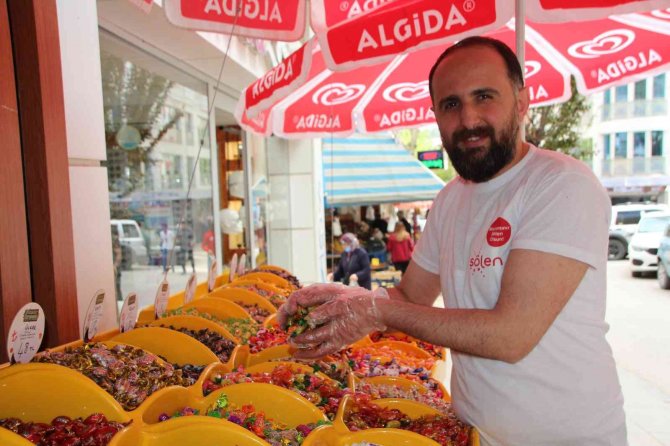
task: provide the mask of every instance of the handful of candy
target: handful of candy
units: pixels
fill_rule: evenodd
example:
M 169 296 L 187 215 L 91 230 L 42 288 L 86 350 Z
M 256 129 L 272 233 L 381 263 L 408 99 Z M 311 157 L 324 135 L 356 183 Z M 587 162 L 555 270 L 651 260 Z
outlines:
M 369 395 L 356 394 L 354 402 L 345 415 L 345 423 L 350 430 L 355 431 L 376 428 L 398 428 L 414 432 L 429 438 L 444 446 L 468 446 L 471 427 L 459 420 L 453 415 L 426 415 L 413 419 L 399 410 L 384 408 L 373 403 Z
M 34 444 L 45 446 L 74 445 L 103 446 L 107 445 L 115 434 L 127 425 L 121 423 L 107 420 L 103 414 L 95 413 L 85 419 L 79 418 L 73 420 L 66 416 L 55 417 L 50 424 L 25 422 L 15 418 L 0 419 L 0 426 L 22 436 Z
M 298 305 L 296 313 L 288 317 L 286 325 L 287 325 L 287 332 L 292 338 L 297 336 L 305 331 L 309 328 L 314 328 L 314 325 L 311 325 L 307 318 L 312 308 L 303 307 Z

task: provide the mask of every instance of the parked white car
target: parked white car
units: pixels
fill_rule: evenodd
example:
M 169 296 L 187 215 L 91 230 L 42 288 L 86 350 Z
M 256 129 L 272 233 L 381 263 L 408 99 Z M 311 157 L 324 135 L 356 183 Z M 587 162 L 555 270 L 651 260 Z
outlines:
M 111 229 L 113 234 L 118 234 L 119 239 L 122 249 L 122 269 L 130 269 L 133 264 L 137 264 L 146 265 L 148 260 L 148 254 L 144 238 L 138 223 L 134 220 L 111 220 Z
M 667 227 L 670 222 L 670 212 L 654 212 L 643 216 L 640 220 L 637 230 L 630 240 L 629 249 L 629 256 L 632 275 L 638 277 L 647 272 L 652 273 L 657 271 L 658 265 L 658 257 L 657 255 L 661 240 Z
M 612 206 L 612 210 L 611 225 L 609 231 L 609 241 L 608 260 L 620 260 L 626 257 L 629 251 L 629 244 L 632 236 L 636 232 L 639 220 L 648 213 L 665 211 L 670 212 L 670 207 L 664 204 L 642 203 L 637 203 L 633 204 L 621 204 Z

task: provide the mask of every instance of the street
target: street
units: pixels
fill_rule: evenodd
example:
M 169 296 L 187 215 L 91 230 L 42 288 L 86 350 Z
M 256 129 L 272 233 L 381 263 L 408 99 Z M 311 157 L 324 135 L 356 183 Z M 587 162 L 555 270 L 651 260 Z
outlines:
M 659 288 L 655 277 L 633 278 L 630 273 L 628 261 L 609 261 L 608 266 L 608 301 L 606 318 L 611 327 L 607 337 L 613 349 L 623 390 L 630 446 L 670 446 L 670 290 L 663 290 Z

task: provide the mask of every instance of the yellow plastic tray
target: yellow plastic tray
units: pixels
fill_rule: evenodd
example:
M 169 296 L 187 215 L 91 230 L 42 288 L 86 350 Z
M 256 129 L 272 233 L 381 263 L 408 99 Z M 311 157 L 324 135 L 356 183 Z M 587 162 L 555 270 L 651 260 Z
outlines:
M 169 316 L 152 322 L 149 326 L 160 326 L 162 325 L 166 327 L 173 326 L 177 328 L 186 328 L 192 330 L 208 329 L 217 333 L 224 337 L 233 341 L 238 344 L 240 341 L 222 326 L 212 321 L 200 317 L 187 315 L 181 315 L 179 316 Z
M 261 270 L 261 271 L 265 270 L 270 271 L 276 271 L 283 272 L 288 274 L 292 274 L 291 272 L 281 267 L 275 265 L 271 265 L 265 264 L 267 265 L 262 265 L 257 268 Z
M 263 325 L 264 328 L 279 327 L 279 324 L 276 318 L 276 312 L 274 313 L 269 316 L 264 320 Z
M 207 365 L 219 361 L 216 355 L 208 348 L 203 344 L 191 337 L 175 330 L 155 326 L 135 329 L 118 335 L 112 338 L 113 341 L 119 342 L 143 349 L 167 359 L 170 363 L 182 365 L 186 364 L 201 365 Z
M 405 333 L 398 331 L 391 331 L 386 333 L 389 335 L 395 335 L 409 338 L 407 342 L 418 347 L 421 348 L 418 343 L 419 340 Z M 446 359 L 447 348 L 443 347 L 438 347 L 438 349 L 441 353 L 442 357 L 442 360 Z M 382 340 L 376 342 L 383 342 L 390 341 L 390 339 L 386 340 L 382 339 Z M 371 338 L 369 342 L 374 342 Z M 400 342 L 405 342 L 407 341 L 397 341 Z
M 212 291 L 208 296 L 209 298 L 222 299 L 230 301 L 239 304 L 252 305 L 256 305 L 272 314 L 276 313 L 276 308 L 269 300 L 253 292 L 243 288 L 225 287 Z
M 217 446 L 227 444 L 238 446 L 269 446 L 269 444 L 245 429 L 233 423 L 227 421 L 204 416 L 190 416 L 171 419 L 160 423 L 140 428 L 129 428 L 116 435 L 109 444 L 109 446 L 182 446 L 187 445 L 210 446 Z
M 270 283 L 268 283 L 258 279 L 245 279 L 246 275 L 241 278 L 237 279 L 231 283 L 230 283 L 220 288 L 231 288 L 247 286 L 255 286 L 266 291 L 274 294 L 278 294 L 287 297 L 291 292 L 291 290 L 282 289 Z
M 318 376 L 323 379 L 330 382 L 335 382 L 335 380 L 320 372 L 314 372 L 313 368 L 309 365 L 290 361 L 275 361 L 271 362 L 258 363 L 245 369 L 249 373 L 270 373 L 276 368 L 281 365 L 286 366 L 292 371 L 296 373 L 307 373 Z
M 359 378 L 352 375 L 354 381 L 349 385 L 355 390 L 360 383 L 368 383 L 374 385 L 383 385 L 398 386 L 404 389 L 415 389 L 421 394 L 428 392 L 428 389 L 420 383 L 400 376 L 395 377 L 389 376 L 382 376 Z M 448 392 L 440 380 L 435 380 L 442 394 L 444 401 L 451 402 L 451 398 Z
M 207 313 L 219 319 L 235 318 L 253 320 L 245 309 L 234 302 L 229 300 L 207 296 L 196 300 L 182 307 L 183 309 L 193 308 L 203 313 Z
M 293 355 L 294 349 L 286 344 L 271 347 L 254 354 L 249 354 L 246 366 L 248 367 L 278 359 L 291 359 Z
M 264 282 L 274 285 L 285 290 L 293 291 L 294 287 L 286 280 L 274 274 L 267 272 L 253 272 L 240 277 L 246 280 L 252 280 L 257 279 Z

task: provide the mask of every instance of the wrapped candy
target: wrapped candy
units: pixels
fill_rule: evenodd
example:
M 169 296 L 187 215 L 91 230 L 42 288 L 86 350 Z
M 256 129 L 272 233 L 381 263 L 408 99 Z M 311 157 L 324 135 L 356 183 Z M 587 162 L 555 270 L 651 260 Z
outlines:
M 72 419 L 66 416 L 55 417 L 50 424 L 25 422 L 15 418 L 0 419 L 0 426 L 22 436 L 33 443 L 42 446 L 78 445 L 97 446 L 104 446 L 108 444 L 116 433 L 127 425 L 122 423 L 107 420 L 103 414 L 96 413 L 89 416 L 85 419 L 80 418 Z

